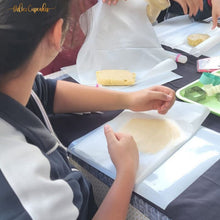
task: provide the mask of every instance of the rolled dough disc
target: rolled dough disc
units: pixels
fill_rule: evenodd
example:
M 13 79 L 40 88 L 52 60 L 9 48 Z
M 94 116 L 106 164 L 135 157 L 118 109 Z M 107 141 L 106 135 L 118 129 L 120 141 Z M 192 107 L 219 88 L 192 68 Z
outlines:
M 153 119 L 139 118 L 135 118 L 133 119 L 132 119 L 119 130 L 120 132 L 127 133 L 133 136 L 133 137 L 137 144 L 139 151 L 145 153 L 154 154 L 158 152 L 166 147 L 174 141 L 176 141 L 181 136 L 181 132 L 179 127 L 177 124 L 170 120 L 166 119 Z

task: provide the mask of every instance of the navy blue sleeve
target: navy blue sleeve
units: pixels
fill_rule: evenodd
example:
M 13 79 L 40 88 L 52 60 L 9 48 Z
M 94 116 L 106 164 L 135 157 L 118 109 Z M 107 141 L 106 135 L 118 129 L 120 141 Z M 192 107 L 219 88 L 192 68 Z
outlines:
M 48 115 L 49 114 L 53 114 L 53 108 L 54 98 L 55 94 L 56 86 L 57 81 L 53 79 L 45 79 L 43 75 L 39 74 L 36 77 L 33 87 L 34 92 L 35 92 L 41 101 Z M 38 108 L 37 107 L 35 102 L 34 102 L 32 97 L 30 97 L 30 99 L 27 105 L 27 106 L 29 109 L 37 114 Z

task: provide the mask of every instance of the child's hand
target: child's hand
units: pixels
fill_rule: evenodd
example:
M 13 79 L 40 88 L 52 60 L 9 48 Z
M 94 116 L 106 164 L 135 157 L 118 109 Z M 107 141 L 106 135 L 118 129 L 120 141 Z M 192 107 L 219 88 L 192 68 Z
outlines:
M 111 4 L 116 5 L 117 4 L 119 0 L 103 0 L 103 2 L 108 4 L 109 5 L 113 5 Z M 126 1 L 127 0 L 125 0 L 125 1 Z
M 220 1 L 218 0 L 212 0 L 212 16 L 213 24 L 212 29 L 214 29 L 217 25 L 218 16 L 219 18 L 220 16 Z
M 174 103 L 175 99 L 175 91 L 167 87 L 163 86 L 154 86 L 149 88 L 138 91 L 128 93 L 128 97 L 129 101 L 128 102 L 129 104 L 128 109 L 135 111 L 139 111 L 156 110 L 161 114 L 165 114 L 171 108 Z
M 194 15 L 195 16 L 199 10 L 202 11 L 203 11 L 203 0 L 173 0 L 178 3 L 179 3 L 183 10 L 184 14 L 190 13 L 189 14 L 190 16 Z M 189 13 L 188 11 L 189 8 Z
M 120 133 L 115 133 L 109 125 L 106 125 L 104 128 L 105 135 L 107 140 L 109 154 L 110 154 L 111 159 L 115 166 L 117 171 L 117 175 L 128 173 L 126 174 L 131 176 L 129 177 L 135 179 L 136 173 L 138 167 L 139 161 L 139 156 L 136 143 L 131 135 Z

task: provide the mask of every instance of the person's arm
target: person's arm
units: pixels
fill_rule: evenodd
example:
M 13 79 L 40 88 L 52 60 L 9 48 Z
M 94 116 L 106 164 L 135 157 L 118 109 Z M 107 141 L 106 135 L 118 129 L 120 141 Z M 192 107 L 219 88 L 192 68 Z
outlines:
M 135 181 L 136 172 L 138 167 L 139 156 L 136 144 L 132 136 L 120 133 L 114 133 L 110 126 L 106 125 L 105 128 L 105 133 L 108 145 L 109 153 L 114 164 L 116 168 L 116 177 L 113 184 L 99 208 L 93 219 L 94 220 L 103 220 L 101 219 L 110 220 L 115 219 L 119 220 L 126 219 L 126 217 L 131 196 Z
M 116 91 L 108 89 L 92 87 L 64 81 L 58 81 L 56 88 L 54 102 L 54 113 L 64 113 L 83 112 L 106 111 L 124 109 L 129 109 L 134 111 L 138 111 L 157 110 L 159 113 L 164 114 L 168 111 L 173 104 L 175 100 L 175 92 L 167 87 L 161 86 L 155 86 L 145 89 L 138 91 L 132 92 L 128 92 Z
M 211 4 L 212 8 L 212 16 L 213 24 L 212 29 L 214 29 L 217 25 L 218 17 L 220 17 L 220 1 L 218 0 L 211 0 L 207 3 Z

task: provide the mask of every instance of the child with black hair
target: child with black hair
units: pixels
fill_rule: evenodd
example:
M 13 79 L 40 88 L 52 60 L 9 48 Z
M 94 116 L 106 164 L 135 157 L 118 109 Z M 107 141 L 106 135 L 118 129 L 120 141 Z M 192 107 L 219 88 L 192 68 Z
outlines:
M 136 172 L 138 167 L 138 150 L 135 142 L 130 135 L 114 132 L 111 127 L 106 125 L 104 130 L 106 137 L 110 156 L 116 168 L 116 177 L 103 202 L 97 210 L 93 197 L 91 186 L 78 170 L 72 169 L 68 162 L 65 148 L 56 137 L 47 117 L 47 113 L 65 113 L 127 109 L 135 111 L 155 110 L 164 115 L 173 105 L 175 98 L 175 91 L 163 86 L 156 86 L 133 92 L 123 92 L 91 87 L 63 81 L 46 80 L 38 72 L 52 61 L 60 51 L 68 25 L 68 17 L 71 0 L 0 0 L 0 121 L 0 219 L 87 219 L 125 219 L 131 195 L 134 185 Z

